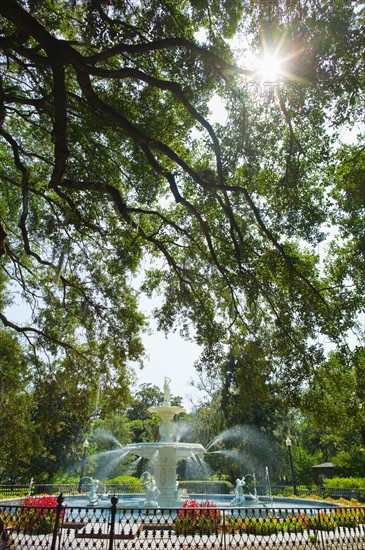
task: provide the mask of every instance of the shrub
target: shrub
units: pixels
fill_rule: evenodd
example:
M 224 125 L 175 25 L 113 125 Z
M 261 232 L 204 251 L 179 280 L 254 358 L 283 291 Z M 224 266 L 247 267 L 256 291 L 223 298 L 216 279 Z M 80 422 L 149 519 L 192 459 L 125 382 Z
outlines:
M 139 493 L 143 492 L 143 488 L 142 483 L 140 479 L 133 476 L 126 475 L 122 475 L 111 479 L 104 479 L 99 481 L 99 487 L 105 488 L 107 492 L 135 493 Z
M 267 518 L 246 518 L 242 523 L 241 529 L 248 534 L 261 535 L 266 536 L 277 533 L 283 531 L 283 520 L 278 519 L 274 518 L 268 516 Z
M 242 534 L 242 533 L 266 536 L 273 534 L 276 534 L 280 532 L 303 533 L 307 528 L 307 520 L 308 516 L 305 514 L 298 514 L 294 516 L 289 514 L 284 518 L 280 518 L 269 515 L 263 518 L 249 517 L 240 517 L 236 518 L 233 516 L 226 519 L 224 527 L 225 531 L 232 532 L 236 531 Z
M 321 511 L 313 516 L 307 513 L 295 514 L 296 515 L 289 514 L 283 518 L 273 517 L 269 515 L 261 518 L 251 517 L 226 517 L 224 524 L 224 531 L 232 533 L 236 532 L 256 535 L 267 536 L 281 532 L 294 533 L 302 533 L 306 531 L 317 533 L 319 531 L 331 532 L 340 527 L 345 528 L 354 528 L 359 524 L 365 523 L 365 508 L 353 508 L 343 509 L 338 508 L 330 512 Z M 223 524 L 219 527 L 223 530 Z
M 353 498 L 349 500 L 345 498 L 342 497 L 338 498 L 326 497 L 324 501 L 333 502 L 342 506 L 353 506 L 351 507 L 358 506 L 363 506 L 358 500 Z
M 333 478 L 326 478 L 324 481 L 324 487 L 327 489 L 343 489 L 348 488 L 352 489 L 356 488 L 363 489 L 365 488 L 365 478 L 359 478 L 351 477 L 345 478 L 335 477 Z
M 104 481 L 107 486 L 110 485 L 121 485 L 125 484 L 136 485 L 140 486 L 142 484 L 139 478 L 132 476 L 126 475 L 122 475 L 112 479 L 108 479 Z

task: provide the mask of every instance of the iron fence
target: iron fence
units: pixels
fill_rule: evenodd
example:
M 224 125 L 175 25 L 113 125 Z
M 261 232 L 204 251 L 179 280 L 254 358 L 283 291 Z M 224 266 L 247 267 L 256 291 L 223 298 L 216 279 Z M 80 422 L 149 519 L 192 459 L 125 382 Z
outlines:
M 31 550 L 47 549 L 52 550 L 90 549 L 97 550 L 135 550 L 171 550 L 195 548 L 208 549 L 263 548 L 278 549 L 285 548 L 308 549 L 365 550 L 365 507 L 305 508 L 276 508 L 273 502 L 265 507 L 239 508 L 228 507 L 222 508 L 208 507 L 152 510 L 124 508 L 115 495 L 106 505 L 85 507 L 65 506 L 63 496 L 59 495 L 57 508 L 37 507 L 1 506 L 0 514 L 9 538 L 8 544 L 3 540 L 3 548 Z

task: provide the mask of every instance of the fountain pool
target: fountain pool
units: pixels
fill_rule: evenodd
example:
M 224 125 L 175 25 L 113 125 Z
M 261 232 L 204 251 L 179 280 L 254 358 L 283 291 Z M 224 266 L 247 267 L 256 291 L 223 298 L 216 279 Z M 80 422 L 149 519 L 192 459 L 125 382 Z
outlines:
M 215 506 L 220 509 L 239 510 L 253 509 L 262 510 L 267 510 L 268 513 L 280 510 L 292 509 L 298 511 L 311 509 L 315 510 L 336 507 L 336 504 L 321 501 L 295 498 L 277 497 L 261 496 L 256 499 L 246 497 L 245 502 L 239 506 L 232 504 L 233 500 L 233 495 L 218 495 L 213 494 L 209 495 L 190 495 L 185 497 L 185 500 L 192 499 L 202 502 L 210 501 Z M 118 499 L 117 508 L 121 510 L 137 510 L 139 513 L 144 510 L 148 513 L 148 508 L 144 507 L 145 497 L 143 494 L 122 494 L 116 495 Z M 65 503 L 68 507 L 77 508 L 85 508 L 88 502 L 87 496 L 72 495 L 65 498 Z M 111 498 L 104 499 L 100 500 L 97 508 L 111 508 Z M 163 507 L 170 510 L 177 510 L 182 508 L 183 503 L 170 507 Z

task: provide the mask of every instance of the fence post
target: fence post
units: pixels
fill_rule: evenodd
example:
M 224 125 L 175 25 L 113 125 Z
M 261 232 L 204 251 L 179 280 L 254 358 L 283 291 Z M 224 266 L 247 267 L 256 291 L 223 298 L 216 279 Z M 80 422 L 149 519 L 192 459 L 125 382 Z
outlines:
M 223 522 L 222 526 L 223 536 L 223 548 L 226 549 L 226 534 L 227 536 L 226 529 L 226 519 L 225 512 L 226 512 L 223 508 L 222 513 L 223 511 Z
M 111 505 L 111 509 L 110 529 L 109 536 L 109 550 L 113 550 L 113 546 L 115 531 L 115 522 L 118 499 L 115 495 L 111 498 L 112 507 Z
M 60 494 L 57 498 L 57 502 L 55 522 L 54 526 L 52 539 L 51 548 L 50 550 L 55 550 L 56 548 L 56 544 L 58 531 L 61 512 L 63 508 L 62 503 L 63 505 L 64 498 L 62 493 L 60 493 Z

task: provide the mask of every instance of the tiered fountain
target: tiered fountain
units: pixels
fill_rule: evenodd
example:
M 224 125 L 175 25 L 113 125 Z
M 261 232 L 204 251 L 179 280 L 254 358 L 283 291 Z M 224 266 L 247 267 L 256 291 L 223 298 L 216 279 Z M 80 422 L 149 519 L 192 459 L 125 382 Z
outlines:
M 148 459 L 153 469 L 152 475 L 148 470 L 141 475 L 145 492 L 145 500 L 136 502 L 136 507 L 147 509 L 149 514 L 152 509 L 181 507 L 182 501 L 179 496 L 176 470 L 178 462 L 191 458 L 201 460 L 207 451 L 201 444 L 196 443 L 176 442 L 176 425 L 174 421 L 175 416 L 184 412 L 184 408 L 171 405 L 170 379 L 165 377 L 164 386 L 164 400 L 162 405 L 157 407 L 149 407 L 148 412 L 157 414 L 160 420 L 159 429 L 160 440 L 156 442 L 150 442 L 132 443 L 118 449 L 124 457 L 129 454 Z M 249 473 L 236 480 L 235 495 L 233 499 L 229 495 L 227 499 L 222 498 L 219 507 L 258 507 L 273 510 L 292 507 L 298 504 L 294 499 L 283 499 L 272 498 L 268 468 L 265 467 L 265 482 L 268 496 L 257 496 L 256 477 L 254 473 Z M 98 498 L 97 491 L 99 482 L 90 477 L 84 477 L 79 480 L 88 479 L 92 484 L 88 499 L 87 507 L 98 507 Z M 305 505 L 301 500 L 300 508 L 322 508 L 323 503 L 315 501 L 306 501 Z M 248 476 L 253 479 L 254 493 L 243 494 Z M 208 449 L 223 438 L 221 433 L 208 447 Z M 104 493 L 101 497 L 104 501 L 108 496 L 104 487 Z M 209 500 L 215 500 L 216 495 L 211 495 Z M 131 506 L 130 498 L 127 505 Z
M 164 401 L 161 406 L 151 407 L 147 410 L 151 413 L 156 413 L 160 419 L 159 430 L 160 439 L 158 442 L 146 443 L 147 442 L 129 444 L 123 449 L 134 455 L 148 459 L 153 467 L 153 477 L 158 489 L 159 493 L 156 499 L 160 507 L 173 507 L 180 504 L 176 471 L 177 464 L 182 460 L 189 458 L 194 458 L 203 457 L 206 451 L 202 445 L 197 443 L 184 443 L 176 441 L 176 425 L 173 420 L 176 415 L 183 413 L 186 410 L 182 407 L 171 405 L 170 379 L 165 376 L 164 385 Z

